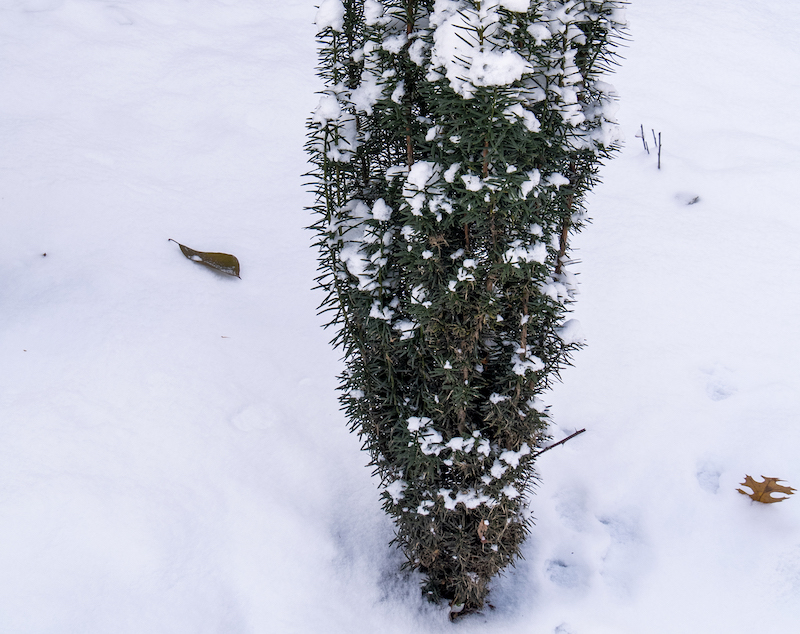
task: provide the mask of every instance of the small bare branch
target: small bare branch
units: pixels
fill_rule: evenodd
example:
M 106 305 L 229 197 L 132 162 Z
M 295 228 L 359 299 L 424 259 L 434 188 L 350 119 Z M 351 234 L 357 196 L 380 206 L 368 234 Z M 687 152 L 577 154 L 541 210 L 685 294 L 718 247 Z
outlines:
M 537 457 L 542 454 L 556 447 L 565 443 L 571 439 L 586 431 L 585 428 L 575 432 L 569 436 L 543 449 L 535 454 L 534 457 Z

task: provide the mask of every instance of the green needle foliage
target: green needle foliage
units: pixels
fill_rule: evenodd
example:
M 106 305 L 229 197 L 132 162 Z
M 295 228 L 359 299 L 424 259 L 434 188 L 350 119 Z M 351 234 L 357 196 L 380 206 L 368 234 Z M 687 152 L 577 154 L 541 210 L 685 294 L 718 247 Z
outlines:
M 533 459 L 547 437 L 548 417 L 540 398 L 581 343 L 574 320 L 565 320 L 575 287 L 569 268 L 569 238 L 587 222 L 583 203 L 602 161 L 614 151 L 618 139 L 613 88 L 599 79 L 614 62 L 613 50 L 625 27 L 621 1 L 325 0 L 319 10 L 320 74 L 326 87 L 310 121 L 307 148 L 311 157 L 320 266 L 319 283 L 347 366 L 341 378 L 342 404 L 382 482 L 385 511 L 395 519 L 396 539 L 410 566 L 426 576 L 424 591 L 431 600 L 449 600 L 454 614 L 482 608 L 490 580 L 515 560 L 532 521 L 526 505 L 535 476 Z

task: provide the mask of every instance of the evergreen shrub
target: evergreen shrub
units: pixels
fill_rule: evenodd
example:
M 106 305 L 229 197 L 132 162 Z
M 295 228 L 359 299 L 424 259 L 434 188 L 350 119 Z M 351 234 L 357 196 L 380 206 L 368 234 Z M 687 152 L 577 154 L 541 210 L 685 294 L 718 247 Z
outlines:
M 482 608 L 490 580 L 515 560 L 532 521 L 526 505 L 535 480 L 534 459 L 548 436 L 548 414 L 540 398 L 581 343 L 578 324 L 566 316 L 575 292 L 574 276 L 569 270 L 569 238 L 586 224 L 585 195 L 597 181 L 597 169 L 618 145 L 614 88 L 600 80 L 615 62 L 614 48 L 624 32 L 623 2 L 571 0 L 323 0 L 319 10 L 320 75 L 326 87 L 310 120 L 307 148 L 311 155 L 321 287 L 346 367 L 341 379 L 341 402 L 381 481 L 385 511 L 396 521 L 396 540 L 411 568 L 423 572 L 427 597 L 449 600 L 453 615 Z

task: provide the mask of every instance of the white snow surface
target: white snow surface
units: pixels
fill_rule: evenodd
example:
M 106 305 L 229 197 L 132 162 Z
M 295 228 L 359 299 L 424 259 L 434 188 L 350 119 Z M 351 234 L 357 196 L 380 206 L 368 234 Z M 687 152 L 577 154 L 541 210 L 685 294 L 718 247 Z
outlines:
M 417 577 L 397 572 L 403 558 L 387 545 L 393 534 L 357 438 L 349 433 L 334 390 L 341 365 L 314 310 L 322 297 L 311 291 L 316 265 L 303 186 L 305 120 L 319 105 L 313 2 L 242 0 L 6 0 L 0 3 L 0 622 L 2 634 L 398 633 L 609 634 L 793 634 L 800 631 L 800 493 L 780 504 L 760 505 L 735 491 L 746 475 L 779 477 L 800 490 L 799 217 L 795 209 L 800 128 L 786 123 L 799 100 L 800 4 L 737 0 L 633 2 L 628 11 L 632 38 L 614 83 L 622 99 L 618 116 L 628 142 L 588 201 L 593 222 L 574 242 L 581 291 L 575 306 L 587 343 L 546 400 L 555 423 L 554 441 L 584 426 L 587 432 L 537 459 L 541 479 L 530 506 L 536 522 L 517 567 L 492 584 L 492 610 L 449 624 L 446 606 L 430 606 L 419 597 Z M 234 253 L 241 261 L 241 281 L 186 260 L 169 237 L 198 250 Z M 650 130 L 662 133 L 662 170 L 657 169 Z M 641 123 L 652 145 L 648 156 L 636 135 Z

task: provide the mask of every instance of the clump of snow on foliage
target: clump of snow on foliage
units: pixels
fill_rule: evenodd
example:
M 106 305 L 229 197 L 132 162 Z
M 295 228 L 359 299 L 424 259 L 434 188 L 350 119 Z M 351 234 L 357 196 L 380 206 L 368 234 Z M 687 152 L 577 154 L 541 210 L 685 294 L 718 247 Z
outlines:
M 527 12 L 530 7 L 530 0 L 499 0 L 499 5 L 506 9 L 510 11 L 519 12 Z
M 386 486 L 385 490 L 389 495 L 395 504 L 399 503 L 404 496 L 404 492 L 407 488 L 407 483 L 401 479 L 397 479 Z
M 336 31 L 341 32 L 343 28 L 345 9 L 341 0 L 323 0 L 316 14 L 315 21 L 317 28 L 321 31 L 326 28 L 330 28 Z
M 472 98 L 476 87 L 508 85 L 522 78 L 523 74 L 533 70 L 529 62 L 516 51 L 495 46 L 492 42 L 492 35 L 500 35 L 498 9 L 502 3 L 490 2 L 482 4 L 480 10 L 473 9 L 468 3 L 454 0 L 437 0 L 430 18 L 434 43 L 430 53 L 430 69 L 426 78 L 435 81 L 441 74 L 447 78 L 454 91 L 466 98 Z M 510 10 L 519 11 L 524 3 L 509 0 Z
M 583 332 L 580 322 L 576 319 L 572 319 L 565 321 L 561 328 L 558 329 L 559 336 L 565 344 L 581 344 L 585 342 L 585 338 Z

